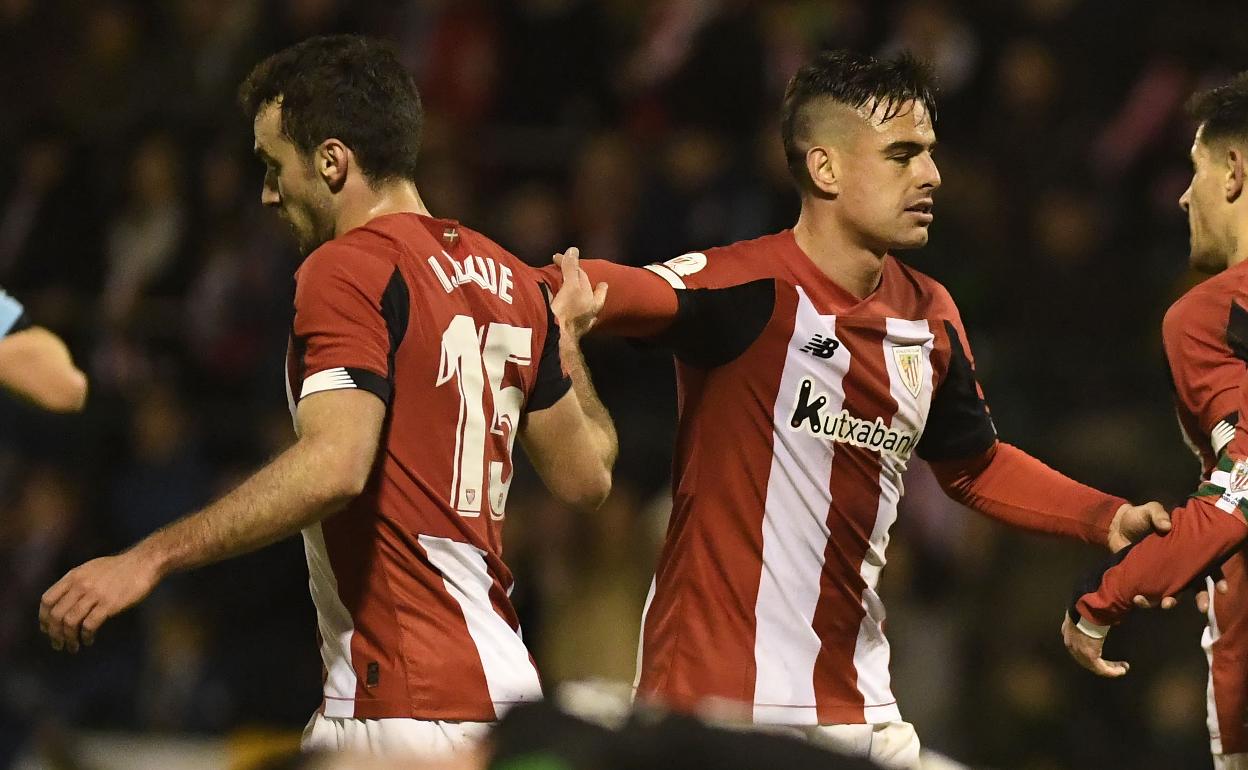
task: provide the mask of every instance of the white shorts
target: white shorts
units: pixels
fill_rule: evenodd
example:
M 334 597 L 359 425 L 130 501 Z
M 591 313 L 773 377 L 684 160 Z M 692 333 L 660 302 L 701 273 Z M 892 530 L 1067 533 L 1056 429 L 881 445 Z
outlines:
M 914 728 L 910 723 L 898 720 L 877 724 L 847 725 L 825 725 L 806 728 L 806 734 L 812 742 L 852 756 L 867 758 L 883 767 L 892 770 L 918 770 L 920 766 L 920 741 Z
M 412 758 L 424 760 L 444 759 L 455 753 L 474 748 L 486 735 L 493 722 L 430 721 L 402 718 L 372 720 L 326 717 L 318 711 L 309 721 L 303 733 L 301 745 L 304 751 L 346 751 L 377 756 Z
M 1213 757 L 1213 763 L 1215 770 L 1248 770 L 1248 753 L 1224 754 L 1214 752 Z
M 824 725 L 803 727 L 769 726 L 755 726 L 758 730 L 806 737 L 811 743 L 828 748 L 845 755 L 869 759 L 888 770 L 917 770 L 921 767 L 920 758 L 920 742 L 914 727 L 908 722 L 898 720 L 876 724 L 858 724 Z

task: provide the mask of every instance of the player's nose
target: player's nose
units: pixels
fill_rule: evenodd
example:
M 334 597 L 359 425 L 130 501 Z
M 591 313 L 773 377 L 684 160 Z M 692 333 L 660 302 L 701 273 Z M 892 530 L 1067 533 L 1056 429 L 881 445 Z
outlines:
M 1191 187 L 1190 184 L 1177 201 L 1181 209 L 1186 213 L 1189 209 L 1191 194 Z
M 921 187 L 928 190 L 934 190 L 939 188 L 943 182 L 937 165 L 934 159 L 930 154 L 925 154 L 925 165 L 921 173 Z
M 281 201 L 280 195 L 275 187 L 265 184 L 262 188 L 261 199 L 262 205 L 269 207 L 274 207 L 280 205 Z

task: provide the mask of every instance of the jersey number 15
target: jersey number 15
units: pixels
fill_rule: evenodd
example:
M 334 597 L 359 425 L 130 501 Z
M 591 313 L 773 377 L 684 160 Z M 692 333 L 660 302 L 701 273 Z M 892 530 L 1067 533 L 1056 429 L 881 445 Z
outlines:
M 531 365 L 532 329 L 493 322 L 479 328 L 471 316 L 456 315 L 442 335 L 439 369 L 436 385 L 441 386 L 455 380 L 460 398 L 456 436 L 454 471 L 449 503 L 461 516 L 478 518 L 487 505 L 492 519 L 501 521 L 512 476 L 512 450 L 524 400 L 521 388 L 501 385 L 508 362 L 522 367 Z M 505 454 L 500 460 L 489 460 L 487 477 L 487 431 L 505 442 Z M 492 414 L 486 415 L 485 389 L 488 383 Z

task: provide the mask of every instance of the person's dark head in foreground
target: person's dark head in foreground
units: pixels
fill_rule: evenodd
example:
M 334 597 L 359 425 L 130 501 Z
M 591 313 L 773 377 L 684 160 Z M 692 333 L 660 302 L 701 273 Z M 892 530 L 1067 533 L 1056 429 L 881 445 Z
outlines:
M 1243 72 L 1226 84 L 1195 95 L 1189 104 L 1189 112 L 1197 124 L 1195 139 L 1191 151 L 1193 179 L 1178 203 L 1188 213 L 1190 233 L 1190 263 L 1193 268 L 1210 273 L 1218 272 L 1248 257 L 1248 193 L 1245 188 L 1248 171 L 1248 72 Z
M 275 207 L 294 232 L 304 254 L 337 235 L 336 224 L 343 206 L 358 205 L 361 192 L 377 195 L 388 185 L 414 185 L 424 112 L 414 80 L 388 44 L 360 36 L 336 35 L 310 38 L 270 56 L 255 67 L 239 88 L 239 104 L 254 124 L 255 152 L 267 167 L 261 198 L 263 205 Z
M 803 198 L 803 215 L 814 206 L 824 210 L 857 244 L 881 254 L 893 249 L 917 248 L 926 244 L 932 216 L 932 194 L 942 181 L 931 154 L 936 142 L 934 124 L 937 115 L 929 69 L 907 53 L 886 60 L 844 51 L 823 52 L 797 72 L 786 87 L 781 116 L 782 138 L 788 166 Z
M 753 770 L 757 768 L 784 768 L 788 770 L 871 770 L 878 766 L 867 760 L 840 755 L 794 736 L 712 727 L 692 717 L 637 710 L 629 721 L 617 729 L 610 729 L 570 714 L 547 701 L 522 705 L 509 711 L 494 729 L 488 742 L 488 770 L 524 770 L 537 767 L 567 770 L 680 770 L 707 768 L 719 770 Z

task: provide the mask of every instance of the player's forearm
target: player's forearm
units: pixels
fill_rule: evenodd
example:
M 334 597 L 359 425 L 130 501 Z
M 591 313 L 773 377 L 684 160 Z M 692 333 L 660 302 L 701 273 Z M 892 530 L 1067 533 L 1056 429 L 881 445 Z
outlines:
M 68 349 L 62 340 L 51 332 L 40 327 L 32 327 L 4 339 L 0 347 L 0 386 L 46 410 L 57 412 L 79 412 L 85 404 L 87 389 L 87 378 L 75 365 Z
M 614 465 L 618 452 L 618 439 L 612 418 L 600 399 L 594 387 L 578 341 L 574 334 L 565 329 L 560 338 L 560 355 L 568 374 L 578 401 L 592 428 L 598 453 L 605 468 L 609 471 Z
M 228 494 L 206 508 L 164 527 L 135 546 L 133 550 L 156 564 L 161 575 L 191 569 L 255 550 L 287 537 L 339 510 L 360 491 L 358 483 L 337 471 L 344 464 L 336 461 L 336 449 L 330 443 L 301 441 L 284 452 Z
M 1092 624 L 1093 630 L 1117 624 L 1132 610 L 1134 596 L 1141 595 L 1155 603 L 1163 597 L 1176 595 L 1227 557 L 1248 538 L 1248 527 L 1241 512 L 1221 510 L 1207 498 L 1193 497 L 1185 507 L 1172 513 L 1172 530 L 1164 535 L 1150 535 L 1115 557 L 1103 571 L 1086 581 L 1075 601 L 1070 617 L 1077 623 Z
M 939 461 L 930 463 L 945 492 L 953 499 L 1004 523 L 1029 531 L 1069 537 L 1102 546 L 1106 545 L 1111 522 L 1118 510 L 1126 501 L 1078 483 L 1009 444 L 998 442 L 989 451 L 979 457 L 955 461 Z
M 605 303 L 590 333 L 639 338 L 652 337 L 666 330 L 675 319 L 678 309 L 676 291 L 659 276 L 643 268 L 622 265 L 603 260 L 586 259 L 579 262 L 593 285 L 606 282 L 610 288 Z M 556 292 L 562 284 L 562 276 L 557 266 L 553 265 L 542 269 L 543 278 Z

